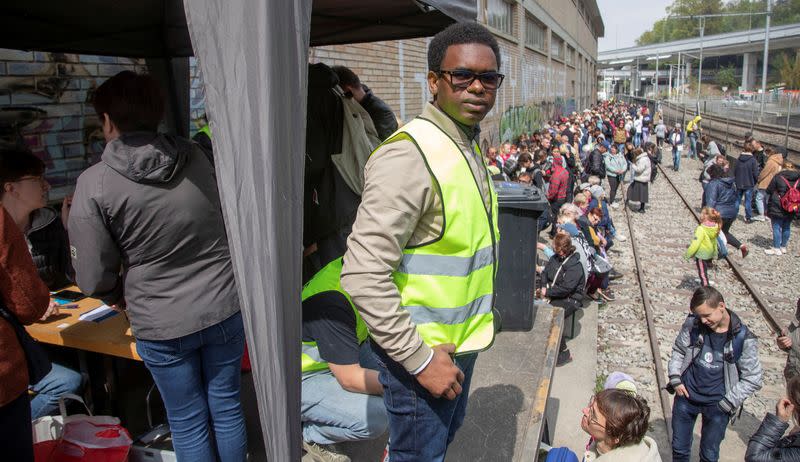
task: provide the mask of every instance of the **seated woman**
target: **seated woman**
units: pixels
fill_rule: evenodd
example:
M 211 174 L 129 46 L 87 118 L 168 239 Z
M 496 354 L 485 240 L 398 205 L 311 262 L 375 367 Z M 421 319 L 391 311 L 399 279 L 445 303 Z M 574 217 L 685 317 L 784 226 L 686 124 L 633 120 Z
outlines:
M 787 396 L 780 399 L 777 404 L 775 414 L 769 413 L 765 416 L 759 429 L 750 439 L 745 457 L 745 462 L 800 461 L 800 432 L 796 426 L 791 430 L 787 436 L 783 436 L 793 419 L 796 425 L 800 420 L 800 375 L 790 378 L 787 384 Z
M 583 416 L 581 420 L 581 428 L 593 438 L 585 451 L 583 462 L 661 462 L 661 458 L 655 441 L 646 435 L 650 413 L 649 407 L 645 399 L 626 390 L 618 389 L 606 389 L 593 396 L 589 403 L 583 410 Z
M 553 240 L 553 249 L 555 253 L 545 266 L 541 275 L 541 282 L 540 297 L 548 299 L 551 305 L 560 307 L 565 310 L 565 318 L 575 313 L 578 309 L 582 308 L 583 290 L 585 283 L 585 275 L 579 255 L 568 234 L 562 231 L 557 233 Z M 560 350 L 557 361 L 558 365 L 566 364 L 572 359 L 562 334 Z
M 602 219 L 603 215 L 602 210 L 598 208 L 590 209 L 587 214 L 578 218 L 577 223 L 584 236 L 586 241 L 592 248 L 593 258 L 596 264 L 595 269 L 590 275 L 587 281 L 587 295 L 594 300 L 602 303 L 615 300 L 615 296 L 609 287 L 610 272 L 612 269 L 605 254 L 608 242 L 598 230 L 598 226 Z
M 3 460 L 34 462 L 33 444 L 30 422 L 31 416 L 27 388 L 30 381 L 24 352 L 18 341 L 14 328 L 4 319 L 0 319 L 0 429 L 0 447 L 2 447 Z M 47 309 L 49 299 L 47 287 L 36 275 L 36 270 L 27 251 L 24 239 L 13 219 L 4 208 L 0 206 L 0 298 L 6 311 L 14 315 L 20 323 L 29 324 L 42 316 Z M 0 169 L 0 175 L 4 174 L 5 170 Z
M 0 200 L 4 209 L 8 212 L 24 236 L 40 277 L 52 291 L 70 283 L 72 275 L 67 234 L 63 223 L 68 212 L 69 200 L 65 199 L 62 205 L 62 217 L 54 210 L 45 205 L 50 186 L 44 178 L 45 163 L 28 151 L 16 150 L 1 150 L 0 155 Z M 53 363 L 51 372 L 36 384 L 32 386 L 31 413 L 33 419 L 51 414 L 57 410 L 59 396 L 70 393 L 77 394 L 81 388 L 82 382 L 81 374 L 63 365 Z M 41 321 L 59 313 L 57 305 L 52 301 Z

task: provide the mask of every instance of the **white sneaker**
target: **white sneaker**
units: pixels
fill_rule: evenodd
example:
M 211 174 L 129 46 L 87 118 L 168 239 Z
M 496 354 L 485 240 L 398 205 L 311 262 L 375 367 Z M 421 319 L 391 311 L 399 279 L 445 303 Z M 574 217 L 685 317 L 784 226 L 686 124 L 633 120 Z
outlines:
M 753 221 L 758 221 L 762 222 L 766 221 L 765 217 L 762 215 L 757 215 L 752 218 Z
M 623 242 L 625 242 L 627 239 L 627 237 L 621 234 L 617 234 L 615 237 L 618 241 Z
M 611 208 L 616 210 L 617 208 L 618 210 L 619 204 L 615 202 L 610 205 Z
M 787 249 L 786 247 L 782 247 L 781 246 L 780 251 L 782 254 L 786 254 L 787 253 Z
M 766 249 L 765 252 L 768 255 L 777 255 L 775 256 L 782 255 L 782 254 L 781 250 L 777 248 L 768 248 L 770 249 Z

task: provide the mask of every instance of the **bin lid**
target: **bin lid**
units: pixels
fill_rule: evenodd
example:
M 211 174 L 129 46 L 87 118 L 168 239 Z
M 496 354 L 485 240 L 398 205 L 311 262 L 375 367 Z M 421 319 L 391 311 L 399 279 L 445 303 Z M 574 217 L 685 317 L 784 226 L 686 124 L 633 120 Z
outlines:
M 541 190 L 535 186 L 524 185 L 519 183 L 503 181 L 495 181 L 494 186 L 497 193 L 499 207 L 504 208 L 512 208 L 525 210 L 544 211 L 549 205 Z

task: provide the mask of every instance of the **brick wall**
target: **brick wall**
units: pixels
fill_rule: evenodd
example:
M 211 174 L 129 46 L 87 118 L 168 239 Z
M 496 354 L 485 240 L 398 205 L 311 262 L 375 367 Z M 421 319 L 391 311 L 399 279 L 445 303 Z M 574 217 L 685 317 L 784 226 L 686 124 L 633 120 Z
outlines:
M 45 161 L 47 168 L 46 177 L 52 186 L 50 198 L 55 201 L 72 192 L 77 176 L 100 157 L 102 145 L 102 132 L 99 122 L 89 101 L 92 92 L 109 77 L 123 70 L 144 70 L 144 61 L 134 59 L 58 53 L 30 52 L 0 49 L 0 106 L 24 106 L 35 107 L 44 111 L 39 119 L 21 129 L 19 133 L 6 136 L 8 140 L 21 136 L 24 143 L 36 155 Z

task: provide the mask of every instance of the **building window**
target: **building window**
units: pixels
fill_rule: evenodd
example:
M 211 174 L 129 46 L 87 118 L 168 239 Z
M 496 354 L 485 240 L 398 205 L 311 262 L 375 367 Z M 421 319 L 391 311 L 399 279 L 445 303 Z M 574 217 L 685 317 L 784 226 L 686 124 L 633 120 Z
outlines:
M 575 66 L 574 54 L 575 56 L 575 49 L 570 46 L 567 46 L 566 61 L 567 64 Z
M 564 42 L 561 38 L 554 34 L 552 34 L 550 49 L 551 57 L 554 58 L 564 60 L 564 48 L 563 46 Z
M 513 19 L 513 5 L 512 5 L 504 0 L 487 0 L 487 21 L 489 26 L 493 28 L 509 35 L 513 33 L 512 23 Z
M 527 45 L 543 51 L 546 50 L 546 31 L 545 26 L 528 16 L 526 20 L 525 40 Z

